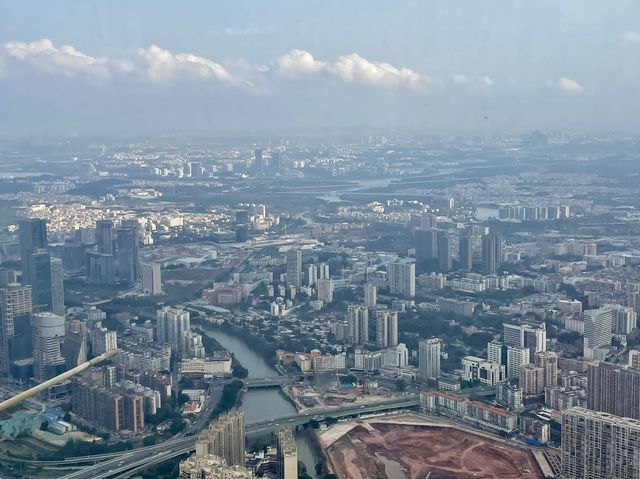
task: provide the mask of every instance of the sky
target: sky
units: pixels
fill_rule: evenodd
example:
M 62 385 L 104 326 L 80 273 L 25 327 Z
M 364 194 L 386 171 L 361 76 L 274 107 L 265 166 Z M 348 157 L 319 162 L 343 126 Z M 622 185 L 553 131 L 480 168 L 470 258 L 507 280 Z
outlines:
M 639 131 L 640 123 L 640 3 L 635 0 L 452 0 L 248 1 L 129 1 L 111 0 L 59 1 L 1 0 L 0 5 L 0 136 L 128 134 L 190 129 L 238 132 L 368 129 L 408 130 L 430 133 L 487 134 L 559 129 L 570 131 Z

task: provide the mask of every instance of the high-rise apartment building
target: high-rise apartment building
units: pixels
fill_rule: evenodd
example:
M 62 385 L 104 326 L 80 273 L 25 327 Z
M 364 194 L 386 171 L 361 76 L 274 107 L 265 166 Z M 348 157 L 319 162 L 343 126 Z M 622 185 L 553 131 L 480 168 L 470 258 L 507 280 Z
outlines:
M 21 286 L 17 284 L 10 284 L 0 290 L 0 373 L 9 374 L 11 370 L 11 362 L 29 358 L 32 354 L 32 331 L 30 318 L 32 311 L 32 291 L 30 286 Z
M 543 368 L 537 366 L 532 363 L 528 363 L 521 366 L 520 375 L 520 385 L 525 395 L 538 395 L 544 393 L 544 372 Z
M 298 479 L 297 454 L 297 446 L 291 430 L 287 428 L 280 428 L 276 433 L 277 459 L 277 466 L 278 470 L 277 475 L 277 479 Z
M 469 271 L 472 269 L 473 261 L 473 254 L 471 237 L 467 234 L 462 234 L 459 239 L 459 266 L 461 270 Z
M 132 223 L 127 223 L 128 226 L 123 226 L 117 230 L 117 239 L 116 241 L 118 276 L 121 282 L 132 284 L 136 282 L 140 276 L 139 251 L 139 247 L 138 228 Z
M 300 287 L 302 283 L 302 251 L 297 248 L 292 248 L 286 253 L 287 266 L 286 273 L 287 283 L 291 286 Z
M 437 245 L 438 243 L 437 254 L 439 267 L 441 271 L 447 272 L 452 269 L 452 245 L 451 236 L 446 232 L 441 232 L 438 234 Z
M 390 347 L 398 345 L 398 316 L 397 311 L 392 311 L 384 309 L 377 309 L 375 313 L 376 319 L 376 346 L 383 348 Z
M 186 332 L 190 330 L 190 313 L 180 308 L 174 308 L 166 306 L 157 311 L 157 337 L 158 341 L 170 344 L 174 351 L 182 351 L 185 349 L 184 336 Z
M 375 309 L 377 305 L 377 286 L 372 283 L 364 283 L 364 302 L 366 307 L 370 309 Z
M 22 276 L 22 285 L 33 284 L 34 277 L 31 271 L 30 256 L 37 250 L 47 249 L 48 245 L 46 220 L 42 219 L 32 218 L 19 221 L 19 238 L 21 258 Z
M 387 265 L 387 280 L 391 294 L 406 297 L 415 297 L 415 263 L 399 260 Z
M 154 295 L 160 295 L 162 292 L 161 269 L 160 263 L 156 262 L 146 263 L 142 265 L 142 289 L 145 294 Z
M 416 262 L 421 263 L 437 258 L 438 252 L 438 231 L 435 229 L 419 229 L 415 231 L 415 252 Z
M 32 315 L 32 334 L 34 378 L 40 382 L 50 379 L 65 371 L 65 359 L 62 354 L 62 346 L 65 336 L 65 318 L 50 312 L 40 312 Z
M 441 358 L 442 340 L 438 338 L 432 338 L 430 339 L 419 341 L 419 376 L 420 380 L 425 381 L 432 379 L 437 379 L 441 374 Z
M 369 309 L 363 305 L 350 304 L 347 308 L 348 340 L 354 344 L 360 344 L 368 342 L 369 338 Z
M 544 388 L 558 386 L 558 361 L 559 359 L 557 353 L 550 351 L 542 351 L 535 353 L 534 365 L 543 369 L 543 378 Z
M 232 410 L 218 417 L 216 421 L 212 423 L 200 433 L 196 442 L 196 455 L 202 457 L 210 454 L 223 458 L 230 465 L 244 465 L 245 457 L 245 425 L 244 412 L 237 410 Z
M 318 279 L 317 284 L 317 294 L 318 300 L 323 301 L 325 304 L 333 302 L 334 282 L 330 279 Z
M 530 362 L 530 351 L 528 347 L 510 346 L 506 347 L 507 362 L 506 367 L 508 380 L 520 379 L 521 367 Z
M 590 409 L 640 420 L 640 371 L 610 363 L 600 362 L 594 362 L 588 365 L 587 376 L 587 407 Z
M 568 479 L 600 479 L 604 478 L 617 479 L 636 478 L 640 477 L 640 459 L 638 453 L 640 449 L 640 422 L 636 420 L 620 417 L 606 413 L 592 411 L 579 407 L 563 410 L 562 417 L 561 456 L 562 476 Z

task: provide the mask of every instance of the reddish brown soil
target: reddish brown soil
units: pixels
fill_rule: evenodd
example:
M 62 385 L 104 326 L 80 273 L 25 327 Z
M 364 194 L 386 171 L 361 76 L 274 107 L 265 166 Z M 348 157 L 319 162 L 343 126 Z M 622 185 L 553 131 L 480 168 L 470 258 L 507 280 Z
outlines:
M 329 447 L 327 453 L 336 474 L 342 479 L 398 479 L 398 475 L 386 470 L 380 456 L 397 463 L 404 471 L 404 477 L 412 479 L 454 479 L 508 479 L 513 478 L 538 479 L 543 477 L 531 453 L 527 450 L 509 446 L 485 437 L 450 427 L 430 426 L 418 426 L 377 423 L 371 423 L 369 428 L 360 426 L 356 427 Z

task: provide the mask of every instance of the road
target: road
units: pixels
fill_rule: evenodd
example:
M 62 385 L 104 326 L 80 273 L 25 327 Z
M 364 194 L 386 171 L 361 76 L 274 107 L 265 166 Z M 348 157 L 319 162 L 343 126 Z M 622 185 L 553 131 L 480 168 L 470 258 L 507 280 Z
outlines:
M 195 450 L 196 435 L 175 437 L 163 443 L 126 452 L 121 454 L 117 457 L 66 475 L 61 479 L 102 479 L 114 477 L 127 478 L 149 467 L 179 456 L 190 453 Z M 329 417 L 336 419 L 363 414 L 381 412 L 397 409 L 407 409 L 415 407 L 420 403 L 417 395 L 407 395 L 391 400 L 387 400 L 369 404 L 326 409 L 312 413 L 288 415 L 283 417 L 266 419 L 246 426 L 246 433 L 248 437 L 272 432 L 280 426 L 286 426 L 291 428 L 307 423 L 313 419 L 321 421 Z

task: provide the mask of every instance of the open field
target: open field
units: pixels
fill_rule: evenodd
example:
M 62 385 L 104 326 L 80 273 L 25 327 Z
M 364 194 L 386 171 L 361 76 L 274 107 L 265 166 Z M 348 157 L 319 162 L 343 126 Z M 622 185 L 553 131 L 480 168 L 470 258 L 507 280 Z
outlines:
M 483 435 L 473 433 L 444 424 L 421 424 L 404 421 L 382 421 L 372 420 L 355 422 L 351 428 L 346 427 L 339 436 L 335 434 L 328 441 L 321 438 L 332 470 L 340 479 L 368 479 L 372 478 L 389 479 L 422 479 L 426 477 L 430 479 L 508 479 L 513 478 L 536 479 L 544 477 L 529 450 L 511 446 Z

